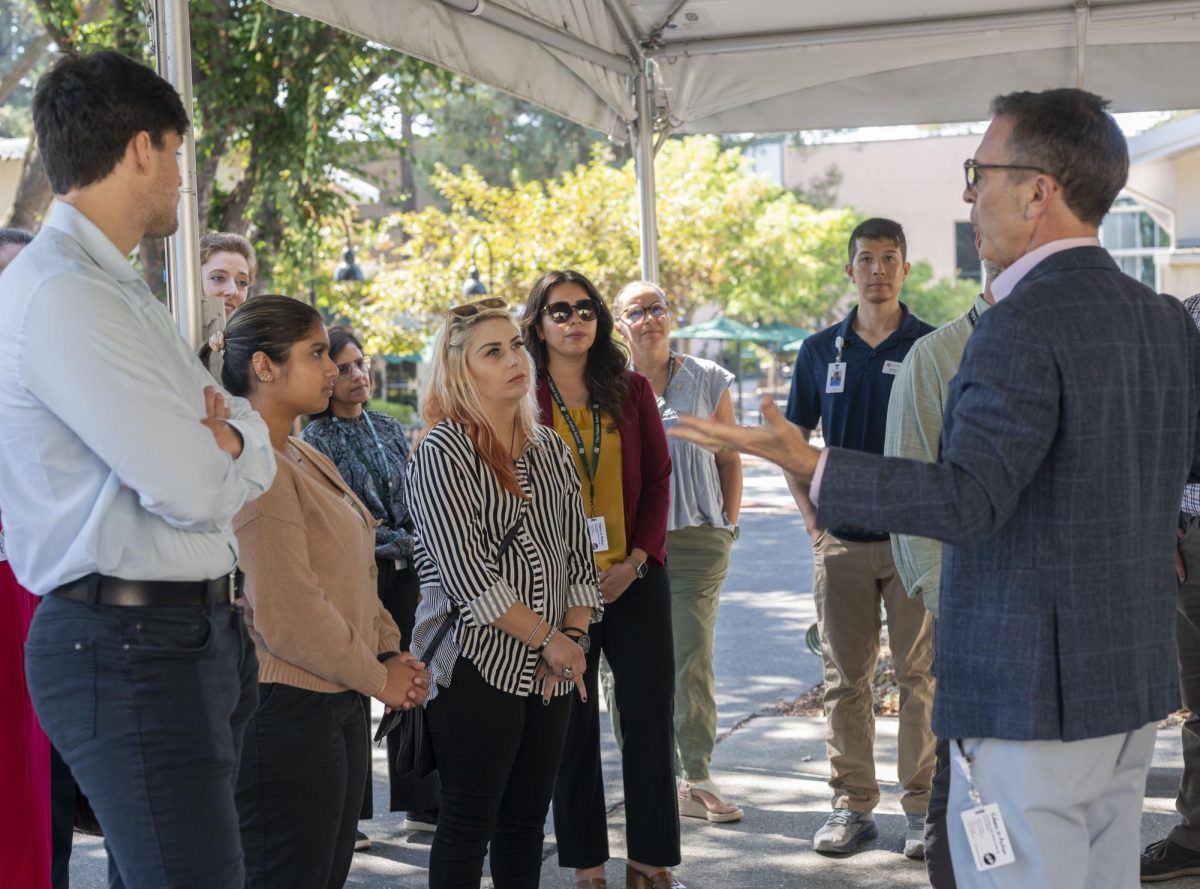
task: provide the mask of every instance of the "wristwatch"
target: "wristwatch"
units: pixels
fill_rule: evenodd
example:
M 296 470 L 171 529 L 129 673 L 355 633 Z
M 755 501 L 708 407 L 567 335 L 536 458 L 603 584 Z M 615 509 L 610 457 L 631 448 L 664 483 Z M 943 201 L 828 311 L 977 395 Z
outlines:
M 639 579 L 645 578 L 648 570 L 648 565 L 646 561 L 637 561 L 634 556 L 630 555 L 624 561 L 632 565 L 635 569 L 638 580 Z
M 582 650 L 585 655 L 590 652 L 591 644 L 591 638 L 589 634 L 576 627 L 564 628 L 562 632 L 564 636 L 577 644 Z

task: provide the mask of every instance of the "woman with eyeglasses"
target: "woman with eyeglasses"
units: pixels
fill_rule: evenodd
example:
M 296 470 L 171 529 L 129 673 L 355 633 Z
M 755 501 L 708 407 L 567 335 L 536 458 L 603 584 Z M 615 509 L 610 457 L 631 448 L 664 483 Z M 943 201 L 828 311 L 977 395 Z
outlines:
M 605 866 L 609 853 L 600 756 L 600 724 L 596 679 L 601 651 L 611 668 L 624 736 L 622 761 L 627 819 L 627 884 L 630 889 L 682 889 L 668 868 L 680 864 L 680 833 L 674 772 L 675 750 L 672 725 L 673 675 L 669 583 L 664 564 L 671 466 L 666 438 L 651 386 L 644 376 L 627 370 L 627 352 L 612 338 L 613 318 L 591 281 L 576 271 L 553 271 L 540 277 L 527 298 L 523 329 L 538 374 L 537 387 L 541 423 L 554 429 L 569 446 L 581 484 L 584 508 L 605 607 L 605 620 L 578 637 L 588 649 L 587 701 L 575 704 L 555 791 L 554 816 L 560 866 L 574 869 L 574 885 L 591 889 L 606 887 Z
M 725 800 L 709 774 L 709 764 L 715 743 L 717 719 L 713 662 L 714 634 L 721 588 L 729 566 L 732 545 L 737 536 L 743 479 L 740 456 L 734 451 L 715 455 L 682 439 L 669 439 L 672 471 L 667 541 L 675 670 L 674 726 L 678 754 L 680 815 L 727 823 L 743 818 L 743 809 Z M 716 363 L 673 351 L 669 344 L 670 318 L 665 293 L 654 283 L 639 281 L 624 286 L 613 303 L 616 326 L 629 346 L 635 368 L 651 382 L 665 428 L 675 425 L 680 415 L 713 416 L 731 424 L 735 422 L 729 387 L 735 377 Z
M 301 438 L 333 461 L 343 478 L 378 522 L 374 530 L 378 596 L 400 629 L 402 649 L 408 652 L 420 593 L 418 577 L 413 563 L 414 527 L 408 504 L 407 487 L 408 446 L 402 424 L 383 412 L 366 410 L 372 393 L 371 367 L 358 338 L 344 326 L 329 327 L 330 356 L 338 370 L 329 404 L 302 432 Z M 437 822 L 438 790 L 436 774 L 422 779 L 395 773 L 396 735 L 388 735 L 389 809 L 406 813 L 405 826 L 408 830 L 433 831 Z M 360 818 L 365 821 L 373 817 L 373 792 L 369 781 Z M 360 829 L 355 849 L 369 848 L 369 840 Z M 363 697 L 368 726 L 370 722 L 370 698 Z
M 539 426 L 531 385 L 531 366 L 518 328 L 502 299 L 491 298 L 449 309 L 437 336 L 421 399 L 424 428 L 413 452 L 408 479 L 418 536 L 415 555 L 422 582 L 413 649 L 429 661 L 432 680 L 426 716 L 443 791 L 429 863 L 431 889 L 479 887 L 485 855 L 490 854 L 491 878 L 496 889 L 537 889 L 541 872 L 544 825 L 568 722 L 573 692 L 585 697 L 585 652 L 576 640 L 603 611 L 579 495 L 579 483 L 567 448 L 552 431 Z

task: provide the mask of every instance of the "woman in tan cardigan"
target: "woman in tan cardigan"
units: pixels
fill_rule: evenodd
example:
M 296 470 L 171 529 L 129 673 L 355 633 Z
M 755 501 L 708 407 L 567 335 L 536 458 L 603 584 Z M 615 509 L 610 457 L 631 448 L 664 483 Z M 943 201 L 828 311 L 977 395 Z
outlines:
M 400 653 L 399 630 L 376 596 L 373 518 L 325 456 L 289 434 L 297 417 L 324 409 L 338 371 L 328 355 L 328 339 L 320 315 L 308 305 L 284 296 L 263 296 L 240 306 L 210 345 L 220 353 L 222 381 L 229 391 L 247 398 L 267 423 L 279 467 L 271 489 L 235 517 L 248 627 L 259 659 L 259 705 L 246 730 L 236 794 L 250 887 L 286 886 L 290 889 L 336 889 L 345 883 L 353 853 L 356 825 L 368 774 L 367 726 L 358 694 L 372 695 L 392 708 L 420 705 L 428 692 L 428 674 L 414 656 Z

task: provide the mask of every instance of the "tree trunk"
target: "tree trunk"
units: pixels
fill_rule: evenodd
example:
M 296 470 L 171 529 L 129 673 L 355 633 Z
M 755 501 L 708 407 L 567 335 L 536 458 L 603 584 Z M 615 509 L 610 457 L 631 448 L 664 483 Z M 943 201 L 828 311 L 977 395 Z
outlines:
M 45 32 L 27 46 L 21 56 L 0 82 L 0 103 L 4 102 L 42 57 L 53 40 L 49 32 Z
M 401 111 L 402 145 L 400 153 L 400 189 L 404 197 L 400 204 L 400 209 L 404 212 L 411 212 L 417 209 L 415 180 L 411 156 L 413 143 L 413 128 L 411 112 L 406 108 Z
M 23 162 L 21 175 L 12 207 L 7 217 L 2 221 L 4 226 L 36 231 L 40 225 L 53 196 L 52 190 L 37 149 L 35 140 L 31 138 Z

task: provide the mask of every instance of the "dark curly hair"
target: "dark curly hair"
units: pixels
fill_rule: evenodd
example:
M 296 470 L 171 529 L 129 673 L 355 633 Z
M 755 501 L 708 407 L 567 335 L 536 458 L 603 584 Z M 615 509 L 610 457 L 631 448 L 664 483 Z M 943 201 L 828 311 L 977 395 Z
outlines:
M 595 304 L 597 313 L 595 339 L 589 350 L 585 378 L 590 397 L 600 405 L 601 412 L 609 417 L 612 431 L 619 426 L 625 401 L 629 393 L 628 371 L 629 357 L 625 347 L 613 339 L 614 320 L 610 310 L 593 283 L 582 273 L 572 270 L 558 270 L 544 273 L 533 286 L 526 300 L 524 317 L 521 324 L 524 341 L 539 376 L 547 372 L 549 357 L 545 343 L 537 334 L 543 311 L 554 288 L 562 284 L 571 283 L 580 286 Z

